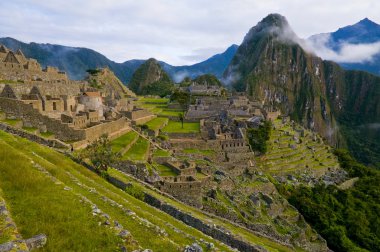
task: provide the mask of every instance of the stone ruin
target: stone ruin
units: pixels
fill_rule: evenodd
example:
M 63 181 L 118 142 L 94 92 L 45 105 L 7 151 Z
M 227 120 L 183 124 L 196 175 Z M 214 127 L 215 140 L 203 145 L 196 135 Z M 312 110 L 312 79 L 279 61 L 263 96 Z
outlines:
M 130 94 L 120 81 L 110 84 L 104 83 L 101 89 L 94 88 L 87 81 L 71 81 L 64 72 L 49 66 L 43 69 L 35 59 L 29 59 L 25 57 L 21 50 L 14 52 L 1 45 L 0 50 L 0 109 L 5 115 L 6 119 L 17 119 L 21 121 L 21 127 L 34 127 L 41 133 L 49 132 L 62 141 L 79 141 L 84 144 L 94 140 L 104 133 L 112 137 L 117 136 L 130 129 L 130 124 L 124 114 L 132 110 L 132 101 L 128 98 Z

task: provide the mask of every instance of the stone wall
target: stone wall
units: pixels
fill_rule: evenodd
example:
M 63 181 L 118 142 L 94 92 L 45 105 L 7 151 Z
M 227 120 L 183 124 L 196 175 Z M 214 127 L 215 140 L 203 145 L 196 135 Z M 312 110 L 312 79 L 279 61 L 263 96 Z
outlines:
M 104 122 L 100 124 L 84 129 L 85 135 L 85 139 L 89 141 L 91 141 L 95 140 L 101 136 L 103 134 L 107 134 L 110 136 L 115 132 L 116 132 L 125 128 L 128 128 L 130 125 L 128 121 L 124 118 L 120 118 L 120 119 L 114 121 Z
M 36 135 L 19 129 L 17 129 L 6 124 L 0 122 L 0 130 L 13 134 L 37 143 L 44 145 L 49 147 L 66 149 L 70 148 L 70 146 L 58 140 L 54 139 L 46 139 L 42 137 Z
M 252 159 L 253 161 L 254 157 L 254 153 L 250 152 L 241 152 L 237 153 L 227 153 L 227 157 L 230 163 L 231 162 L 237 162 L 246 161 Z
M 157 116 L 152 114 L 147 116 L 139 118 L 133 120 L 132 123 L 134 125 L 140 125 L 144 124 L 149 121 L 157 117 Z
M 189 138 L 192 139 L 199 139 L 200 137 L 200 133 L 167 133 L 170 138 L 175 139 Z
M 50 118 L 41 114 L 29 104 L 26 104 L 21 101 L 13 99 L 4 98 L 0 98 L 0 109 L 7 114 L 7 116 L 11 115 L 26 122 L 33 127 L 40 129 L 41 127 L 45 128 L 48 132 L 54 133 L 55 137 L 63 141 L 73 141 L 82 140 L 86 138 L 85 130 L 76 130 L 67 124 L 63 123 L 59 120 Z
M 130 120 L 134 120 L 145 117 L 152 115 L 149 111 L 141 109 L 139 109 L 137 110 L 127 111 L 126 114 L 127 118 L 132 119 Z
M 240 237 L 232 234 L 226 230 L 218 226 L 209 224 L 193 216 L 189 213 L 178 209 L 172 205 L 161 200 L 149 193 L 144 192 L 144 201 L 148 204 L 170 215 L 188 225 L 228 245 L 241 251 L 254 252 L 261 252 L 266 251 L 264 248 L 258 245 L 252 244 L 244 240 Z M 155 188 L 151 185 L 138 179 L 138 182 L 147 188 L 174 201 L 179 201 L 172 196 Z M 127 184 L 114 177 L 110 176 L 107 180 L 115 186 L 123 190 L 129 186 Z M 224 218 L 223 221 L 228 222 L 243 229 L 247 230 L 247 232 L 252 232 L 256 235 L 261 236 L 261 234 L 243 227 Z M 90 170 L 95 171 L 93 167 L 76 159 L 69 155 L 74 161 L 84 166 Z M 215 218 L 215 216 L 202 210 L 198 210 L 203 214 L 212 218 Z M 124 175 L 136 180 L 136 178 L 124 172 Z M 288 246 L 290 250 L 294 249 L 292 246 L 282 243 L 283 246 Z M 271 237 L 264 237 L 271 239 Z
M 23 94 L 29 94 L 33 87 L 38 88 L 42 96 L 60 97 L 62 95 L 68 97 L 72 97 L 77 96 L 80 92 L 80 85 L 77 83 L 68 83 L 64 84 L 60 83 L 50 83 L 36 82 L 28 83 L 10 84 L 11 87 L 19 100 Z M 6 84 L 0 84 L 0 92 L 3 90 Z
M 129 124 L 125 118 L 121 118 L 115 121 L 106 122 L 84 129 L 76 129 L 69 124 L 57 119 L 53 119 L 39 113 L 32 105 L 23 103 L 22 101 L 5 98 L 0 98 L 0 109 L 8 116 L 13 116 L 26 122 L 33 127 L 40 129 L 42 127 L 55 135 L 55 137 L 63 141 L 79 141 L 83 140 L 92 141 L 98 138 L 103 134 L 111 135 L 115 132 L 120 131 L 121 129 L 129 127 Z
M 200 208 L 202 205 L 202 184 L 204 184 L 200 181 L 190 181 L 178 182 L 160 181 L 156 186 L 158 189 L 171 195 L 190 205 Z
M 217 226 L 208 224 L 197 218 L 188 213 L 183 212 L 175 207 L 164 202 L 160 200 L 149 194 L 145 194 L 144 201 L 150 205 L 155 207 L 172 216 L 190 226 L 199 230 L 205 234 L 210 236 L 228 245 L 241 251 L 254 252 L 259 252 L 266 251 L 265 249 L 257 245 L 254 245 L 242 240 L 223 230 L 218 228 Z

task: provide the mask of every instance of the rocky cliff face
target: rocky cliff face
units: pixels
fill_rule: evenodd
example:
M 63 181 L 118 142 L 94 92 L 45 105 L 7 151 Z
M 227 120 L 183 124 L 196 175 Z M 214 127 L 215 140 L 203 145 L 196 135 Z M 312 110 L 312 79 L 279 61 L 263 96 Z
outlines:
M 166 93 L 170 90 L 173 85 L 173 83 L 168 74 L 166 73 L 155 59 L 149 59 L 137 69 L 133 75 L 130 83 L 129 84 L 129 88 L 137 94 L 144 95 L 148 94 L 155 95 L 160 95 Z
M 344 146 L 348 143 L 352 150 L 358 148 L 353 146 L 355 139 L 350 141 L 352 134 L 347 130 L 339 130 L 341 126 L 345 128 L 359 127 L 362 123 L 374 125 L 380 121 L 380 78 L 371 75 L 364 72 L 354 71 L 345 71 L 333 62 L 324 61 L 303 49 L 303 41 L 294 34 L 285 18 L 277 14 L 270 14 L 249 31 L 224 75 L 229 84 L 239 91 L 245 91 L 254 98 L 263 101 L 266 106 L 281 109 L 283 113 L 290 115 L 295 120 L 308 128 L 316 130 L 328 140 L 330 144 Z M 374 135 L 380 139 L 380 133 L 378 132 Z
M 123 85 L 123 84 L 109 68 L 103 68 L 101 69 L 89 71 L 91 72 L 87 78 L 88 83 L 92 86 L 98 88 L 107 95 L 111 95 L 118 99 L 123 98 L 127 96 L 134 97 L 135 95 L 133 92 Z

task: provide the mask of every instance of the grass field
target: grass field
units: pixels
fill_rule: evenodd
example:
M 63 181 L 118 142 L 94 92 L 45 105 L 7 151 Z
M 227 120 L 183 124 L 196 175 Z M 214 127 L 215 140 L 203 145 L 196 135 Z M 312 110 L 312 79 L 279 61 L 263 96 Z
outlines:
M 198 149 L 188 148 L 187 149 L 183 149 L 183 153 L 188 154 L 201 154 L 207 156 L 215 154 L 215 151 L 213 150 L 202 150 Z
M 155 168 L 156 167 L 158 171 L 160 176 L 177 176 L 178 174 L 173 170 L 171 168 L 161 164 L 155 164 Z
M 166 118 L 158 117 L 156 118 L 155 118 L 146 123 L 146 125 L 147 125 L 149 129 L 154 130 L 154 131 L 157 130 L 161 129 L 163 126 L 164 125 L 168 122 L 168 119 Z
M 120 151 L 127 146 L 135 139 L 138 137 L 138 133 L 135 132 L 135 131 L 131 131 L 119 137 L 112 141 L 111 142 L 112 149 L 114 152 L 118 152 Z
M 162 129 L 163 132 L 172 133 L 198 133 L 200 130 L 200 126 L 199 122 L 185 122 L 183 125 L 183 129 L 181 122 L 172 121 L 170 120 L 167 126 Z
M 139 97 L 138 102 L 138 103 L 155 104 L 167 104 L 169 101 L 169 99 L 165 98 L 159 98 L 143 97 Z
M 174 109 L 162 109 L 162 111 L 158 113 L 159 116 L 174 117 L 179 117 L 179 114 L 182 114 L 183 112 L 182 110 Z
M 153 152 L 153 156 L 156 157 L 166 157 L 170 156 L 170 152 L 165 150 L 157 149 Z
M 113 186 L 97 175 L 72 161 L 63 155 L 50 149 L 20 138 L 9 135 L 0 131 L 0 189 L 10 212 L 21 234 L 26 238 L 42 233 L 46 234 L 48 238 L 47 243 L 44 248 L 37 251 L 120 251 L 119 246 L 124 245 L 129 252 L 140 248 L 156 251 L 183 251 L 185 246 L 191 244 L 195 241 L 203 247 L 204 251 L 209 251 L 201 240 L 212 242 L 221 251 L 231 251 L 228 247 L 162 212 L 150 206 Z M 120 237 L 115 221 L 131 234 L 124 243 Z M 101 211 L 94 215 L 94 205 Z M 110 225 L 104 224 L 108 217 Z
M 126 160 L 139 161 L 146 161 L 149 152 L 150 144 L 147 140 L 141 137 L 139 137 L 139 138 L 135 144 L 123 155 L 122 159 Z

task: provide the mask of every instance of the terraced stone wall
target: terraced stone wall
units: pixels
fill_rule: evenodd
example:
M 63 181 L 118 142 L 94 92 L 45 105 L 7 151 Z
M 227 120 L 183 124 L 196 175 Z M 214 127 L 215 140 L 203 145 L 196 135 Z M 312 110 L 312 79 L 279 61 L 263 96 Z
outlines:
M 82 140 L 86 138 L 86 134 L 84 130 L 76 130 L 67 124 L 63 123 L 59 120 L 50 118 L 41 114 L 29 104 L 26 104 L 19 100 L 12 99 L 6 98 L 0 98 L 0 109 L 8 115 L 6 116 L 13 116 L 26 122 L 33 127 L 40 128 L 46 128 L 46 130 L 53 133 L 59 139 L 63 141 L 71 141 L 75 140 L 77 141 Z

